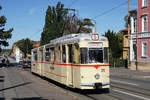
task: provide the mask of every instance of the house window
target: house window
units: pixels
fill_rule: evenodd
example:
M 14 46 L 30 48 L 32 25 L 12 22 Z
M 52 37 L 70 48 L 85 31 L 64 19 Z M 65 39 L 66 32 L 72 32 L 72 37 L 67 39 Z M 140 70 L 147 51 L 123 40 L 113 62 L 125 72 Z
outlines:
M 146 14 L 145 16 L 142 16 L 142 32 L 147 32 L 148 25 L 147 21 L 148 22 Z
M 147 7 L 147 0 L 142 0 L 142 7 Z
M 147 43 L 142 43 L 142 57 L 146 57 L 147 55 Z
M 134 33 L 138 32 L 137 31 L 137 18 L 132 19 L 135 21 L 133 21 Z

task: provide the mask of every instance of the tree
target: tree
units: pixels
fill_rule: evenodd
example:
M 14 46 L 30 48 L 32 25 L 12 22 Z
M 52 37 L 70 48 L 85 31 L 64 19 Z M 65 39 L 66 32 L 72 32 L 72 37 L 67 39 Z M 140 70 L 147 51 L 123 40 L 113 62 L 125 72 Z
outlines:
M 64 4 L 61 4 L 61 2 L 58 2 L 56 6 L 57 7 L 52 6 L 48 6 L 48 10 L 47 8 L 45 19 L 45 23 L 42 34 L 41 35 L 41 45 L 42 45 L 46 44 L 50 42 L 50 40 L 60 37 L 67 34 L 74 33 L 81 33 L 86 32 L 84 33 L 89 33 L 93 30 L 91 30 L 91 26 L 94 26 L 91 21 L 90 19 L 86 18 L 82 20 L 80 20 L 74 13 L 73 17 L 70 13 L 69 15 L 69 10 L 72 10 L 70 9 L 64 8 Z
M 86 18 L 85 17 L 82 21 L 82 19 L 78 19 L 78 17 L 76 16 L 71 17 L 73 16 L 67 16 L 67 17 L 64 22 L 65 24 L 64 32 L 63 32 L 65 36 L 65 34 L 76 33 L 91 33 L 92 31 L 91 27 L 95 26 L 94 25 L 91 21 L 90 19 Z
M 12 28 L 8 30 L 5 30 L 4 25 L 5 27 L 6 21 L 7 20 L 5 16 L 0 16 L 0 53 L 1 51 L 1 46 L 9 46 L 9 43 L 6 41 L 11 38 L 12 34 L 10 33 L 14 30 Z M 1 5 L 0 7 L 0 11 L 2 9 Z
M 57 7 L 52 6 L 48 6 L 48 8 L 46 12 L 45 21 L 45 23 L 42 34 L 41 35 L 41 45 L 43 45 L 47 43 L 49 43 L 50 40 L 54 39 L 63 35 L 63 27 L 64 23 L 63 25 L 64 20 L 66 17 L 68 12 L 66 12 L 68 11 L 64 9 L 64 5 L 59 2 L 58 2 L 56 6 Z
M 120 58 L 122 56 L 123 44 L 123 34 L 121 33 L 116 33 L 112 31 L 108 30 L 109 31 L 105 32 L 105 36 L 108 38 L 109 42 L 109 47 L 111 52 L 110 52 L 112 56 L 112 57 L 116 58 Z
M 129 18 L 127 14 L 124 18 L 125 24 L 125 28 L 128 28 L 128 23 L 131 24 L 130 21 L 130 16 Z
M 20 50 L 24 53 L 24 54 L 26 58 L 27 54 L 31 54 L 31 50 L 33 49 L 33 45 L 34 41 L 29 40 L 31 39 L 25 38 L 27 39 L 22 39 L 14 43 L 14 45 L 18 46 Z

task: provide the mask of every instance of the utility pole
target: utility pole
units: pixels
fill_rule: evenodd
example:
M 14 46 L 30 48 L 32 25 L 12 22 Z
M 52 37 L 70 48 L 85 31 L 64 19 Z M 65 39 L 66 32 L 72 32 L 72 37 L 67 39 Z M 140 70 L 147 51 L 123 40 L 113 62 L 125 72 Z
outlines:
M 128 68 L 130 65 L 130 0 L 128 0 Z
M 136 34 L 136 63 L 135 61 L 136 66 L 136 70 L 138 70 L 138 61 L 137 58 L 138 60 L 137 55 L 137 49 L 138 49 L 137 45 L 138 41 L 137 43 L 138 38 L 137 31 Z

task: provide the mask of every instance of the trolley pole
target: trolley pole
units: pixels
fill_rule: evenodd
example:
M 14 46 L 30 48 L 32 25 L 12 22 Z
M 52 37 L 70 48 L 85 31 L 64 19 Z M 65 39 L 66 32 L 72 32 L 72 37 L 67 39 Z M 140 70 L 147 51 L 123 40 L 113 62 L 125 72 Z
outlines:
M 128 0 L 128 68 L 130 65 L 130 0 Z

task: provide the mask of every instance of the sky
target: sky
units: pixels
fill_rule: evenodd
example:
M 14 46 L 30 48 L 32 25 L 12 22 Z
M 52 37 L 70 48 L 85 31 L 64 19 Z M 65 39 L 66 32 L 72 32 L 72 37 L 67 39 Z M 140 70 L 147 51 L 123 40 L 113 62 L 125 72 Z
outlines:
M 127 15 L 128 11 L 128 5 L 127 0 L 0 0 L 0 5 L 2 6 L 2 10 L 0 12 L 0 16 L 4 15 L 7 19 L 7 22 L 5 28 L 7 30 L 11 28 L 15 29 L 12 33 L 12 37 L 9 41 L 10 46 L 6 48 L 11 48 L 14 42 L 15 42 L 24 38 L 28 38 L 35 41 L 40 41 L 41 33 L 43 29 L 45 23 L 45 19 L 46 11 L 48 7 L 48 5 L 53 6 L 55 6 L 57 3 L 59 1 L 64 4 L 64 8 L 71 8 L 76 9 L 76 13 L 81 19 L 86 18 L 94 19 L 96 22 L 96 28 L 98 33 L 100 34 L 104 34 L 108 29 L 112 30 L 116 32 L 125 28 L 124 25 L 125 24 L 124 20 L 124 16 Z M 137 7 L 137 0 L 130 0 L 130 10 L 135 10 Z

